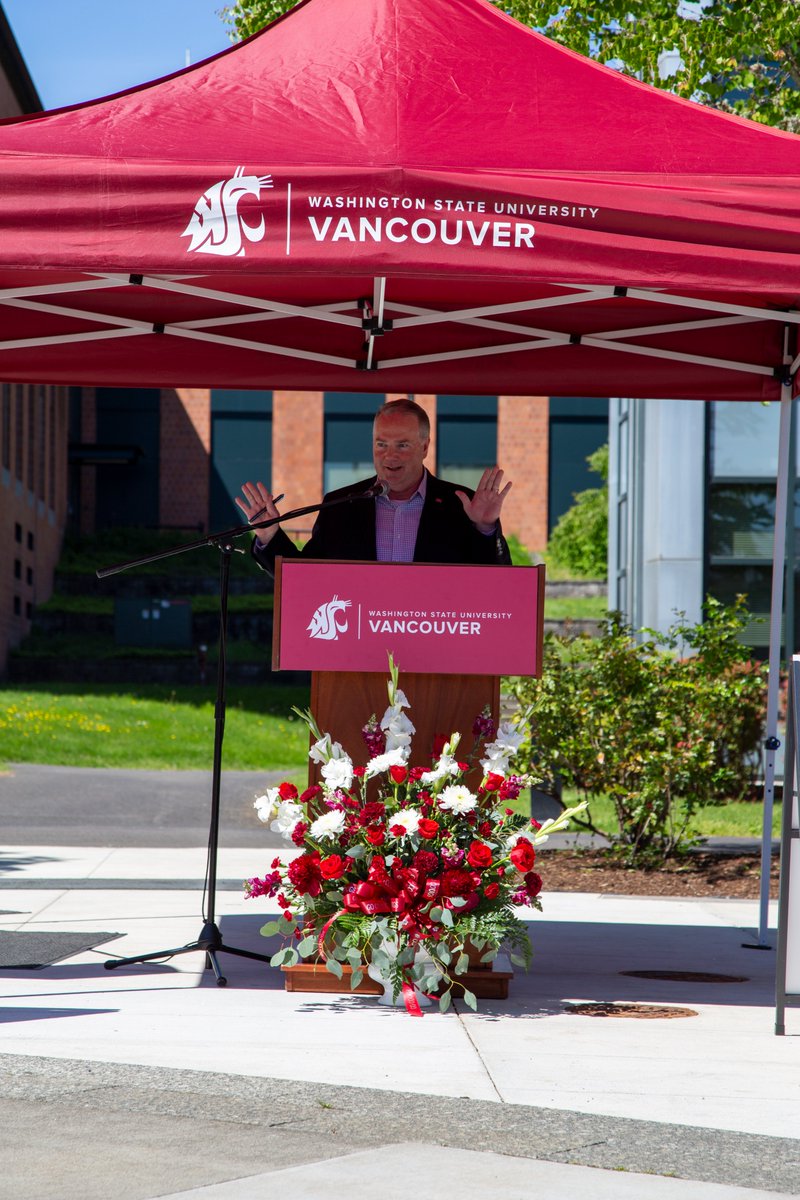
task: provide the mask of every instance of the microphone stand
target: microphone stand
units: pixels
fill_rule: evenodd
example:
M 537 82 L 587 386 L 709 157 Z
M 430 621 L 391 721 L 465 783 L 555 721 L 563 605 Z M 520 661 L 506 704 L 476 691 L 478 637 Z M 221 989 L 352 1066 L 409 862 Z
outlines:
M 203 926 L 197 938 L 184 946 L 106 961 L 104 965 L 107 970 L 138 963 L 165 959 L 195 951 L 205 952 L 205 969 L 212 969 L 218 986 L 225 987 L 228 981 L 220 970 L 217 955 L 222 952 L 271 964 L 270 956 L 225 944 L 215 918 L 215 902 L 217 886 L 217 863 L 219 834 L 221 769 L 226 707 L 226 643 L 230 563 L 236 539 L 258 528 L 266 528 L 287 520 L 358 499 L 372 499 L 380 490 L 371 489 L 366 492 L 343 497 L 296 509 L 280 516 L 238 526 L 141 558 L 98 569 L 95 575 L 100 579 L 140 566 L 209 545 L 217 547 L 221 554 L 220 565 L 219 648 L 215 712 L 215 733 L 213 753 L 210 824 L 202 910 Z

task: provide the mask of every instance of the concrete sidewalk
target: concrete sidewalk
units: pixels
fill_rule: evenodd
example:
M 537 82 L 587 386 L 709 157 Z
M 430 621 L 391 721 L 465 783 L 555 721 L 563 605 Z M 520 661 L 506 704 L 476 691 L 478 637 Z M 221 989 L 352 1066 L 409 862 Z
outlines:
M 0 929 L 58 932 L 115 932 L 120 938 L 45 969 L 0 971 L 0 1124 L 9 1148 L 0 1179 L 1 1200 L 133 1200 L 176 1195 L 231 1200 L 279 1194 L 287 1199 L 432 1196 L 457 1189 L 459 1197 L 705 1200 L 800 1194 L 800 1013 L 787 1013 L 787 1037 L 774 1037 L 774 952 L 745 950 L 757 920 L 757 902 L 556 893 L 544 896 L 544 915 L 533 914 L 534 969 L 513 979 L 510 999 L 415 1019 L 366 997 L 286 993 L 280 972 L 252 960 L 221 954 L 229 987 L 217 988 L 200 952 L 107 972 L 107 959 L 183 945 L 200 935 L 205 849 L 20 845 L 5 850 Z M 271 911 L 266 901 L 244 901 L 234 882 L 261 871 L 275 851 L 222 847 L 215 915 L 227 945 L 270 952 L 259 930 Z M 576 1015 L 569 1006 L 588 1002 L 638 1005 L 637 1019 Z M 632 973 L 677 972 L 683 979 L 657 979 Z M 692 974 L 727 976 L 729 981 L 691 978 Z

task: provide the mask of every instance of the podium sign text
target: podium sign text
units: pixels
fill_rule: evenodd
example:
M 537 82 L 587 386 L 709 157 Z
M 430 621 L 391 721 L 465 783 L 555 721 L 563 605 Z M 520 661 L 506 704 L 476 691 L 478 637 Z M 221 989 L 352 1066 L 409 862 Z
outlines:
M 544 568 L 347 562 L 283 559 L 277 577 L 273 668 L 287 670 L 385 672 L 390 651 L 404 673 L 493 675 L 514 674 L 534 676 L 540 674 L 543 626 Z

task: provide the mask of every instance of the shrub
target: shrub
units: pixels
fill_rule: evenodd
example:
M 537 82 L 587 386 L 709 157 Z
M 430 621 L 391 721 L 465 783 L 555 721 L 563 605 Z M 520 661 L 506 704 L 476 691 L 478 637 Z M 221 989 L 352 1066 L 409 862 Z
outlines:
M 690 844 L 689 825 L 697 809 L 745 797 L 753 787 L 753 757 L 762 737 L 766 667 L 750 660 L 737 635 L 750 619 L 742 596 L 730 607 L 708 599 L 705 624 L 689 625 L 681 614 L 666 635 L 643 629 L 644 640 L 638 640 L 619 614 L 610 614 L 604 634 L 595 639 L 547 637 L 542 678 L 517 680 L 514 689 L 519 701 L 532 709 L 526 771 L 577 788 L 587 800 L 604 793 L 613 801 L 618 828 L 614 839 L 630 864 L 656 864 Z M 586 827 L 594 830 L 590 815 Z

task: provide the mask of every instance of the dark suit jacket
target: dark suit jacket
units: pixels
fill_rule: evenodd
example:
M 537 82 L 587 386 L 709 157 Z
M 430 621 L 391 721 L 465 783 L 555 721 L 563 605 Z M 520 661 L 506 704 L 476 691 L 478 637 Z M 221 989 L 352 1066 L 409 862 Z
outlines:
M 465 564 L 490 564 L 511 565 L 510 554 L 499 524 L 493 535 L 482 535 L 467 517 L 456 493 L 457 485 L 439 479 L 428 472 L 425 503 L 421 515 L 415 547 L 414 562 Z M 260 566 L 273 573 L 275 557 L 297 557 L 301 555 L 311 558 L 377 561 L 375 500 L 356 499 L 319 512 L 310 540 L 300 552 L 281 529 L 263 550 L 254 539 L 252 554 Z M 375 477 L 328 494 L 325 501 L 348 495 L 359 496 L 375 482 Z M 471 488 L 457 488 L 472 496 Z

